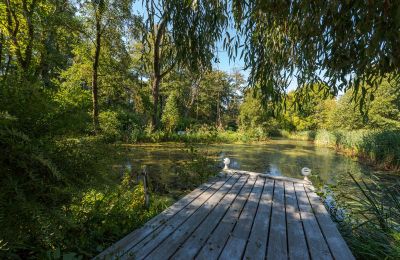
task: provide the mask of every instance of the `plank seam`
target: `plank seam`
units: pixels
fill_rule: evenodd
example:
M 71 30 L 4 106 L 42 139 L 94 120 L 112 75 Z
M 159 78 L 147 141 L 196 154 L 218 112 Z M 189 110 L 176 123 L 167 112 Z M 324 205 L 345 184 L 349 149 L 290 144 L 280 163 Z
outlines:
M 206 202 L 229 180 L 234 176 L 236 175 L 234 174 L 230 176 L 229 176 L 221 186 L 221 187 L 214 191 L 210 197 L 205 200 L 202 204 L 198 206 L 196 210 L 181 223 L 182 224 L 193 214 Z M 188 206 L 202 194 L 213 187 L 218 181 L 218 178 L 216 181 L 211 184 L 213 185 L 211 185 L 198 196 L 189 203 L 175 214 L 169 218 L 168 218 L 167 222 L 168 221 L 173 218 L 172 217 L 177 215 L 178 213 L 182 211 Z M 164 225 L 161 225 L 154 230 L 142 239 L 141 238 L 140 242 L 132 246 L 121 255 L 121 257 L 124 256 L 130 252 L 130 250 L 140 243 L 142 241 L 153 234 L 154 232 L 155 231 L 162 227 L 164 227 Z M 145 246 L 152 241 L 150 240 L 143 245 L 144 246 Z M 179 224 L 174 230 L 174 231 L 181 226 Z M 160 242 L 161 243 L 167 238 L 168 238 L 170 234 L 167 237 Z M 149 253 L 150 254 L 155 248 Z M 148 255 L 147 253 L 146 257 Z
M 296 196 L 296 200 L 297 208 L 298 209 L 301 222 L 301 223 L 303 230 L 304 235 L 307 247 L 307 250 L 310 258 L 311 260 L 311 251 L 308 239 L 308 235 L 307 237 L 306 232 L 303 221 L 303 217 L 301 213 L 299 202 L 299 199 L 297 195 L 297 191 L 294 184 L 293 183 L 294 191 L 294 195 Z M 304 184 L 303 187 L 304 189 Z
M 261 199 L 262 196 L 265 188 L 266 180 L 264 178 L 263 187 L 261 191 L 260 195 L 258 199 L 257 206 L 255 211 L 255 215 L 254 215 L 250 229 L 250 230 L 247 237 L 245 246 L 241 256 L 242 260 L 243 259 L 245 252 L 246 254 L 246 249 L 251 235 L 251 231 L 252 231 L 259 207 Z
M 245 182 L 241 188 L 238 192 L 235 197 L 227 208 L 223 215 L 219 221 L 219 222 L 213 229 L 204 241 L 203 245 L 200 247 L 198 251 L 193 258 L 195 259 L 202 250 L 206 244 L 206 243 L 211 236 L 218 227 L 219 226 L 218 224 L 223 220 L 225 216 L 236 200 L 237 198 L 245 187 L 248 180 L 249 180 L 250 176 L 246 174 L 247 178 Z M 228 239 L 227 240 L 228 242 Z
M 236 219 L 235 223 L 231 229 L 230 235 L 229 235 L 224 244 L 223 248 L 219 254 L 217 258 L 218 259 L 219 259 L 222 253 L 228 242 L 232 232 L 235 228 L 241 215 L 243 212 L 244 208 L 245 208 L 249 198 L 252 193 L 258 178 L 259 177 L 256 177 L 251 189 L 251 190 L 247 196 L 246 201 L 240 211 L 239 216 L 238 214 L 238 219 Z
M 267 256 L 268 255 L 268 251 L 270 240 L 271 225 L 271 221 L 272 217 L 273 207 L 275 196 L 275 188 L 276 182 L 277 181 L 273 180 L 273 186 L 271 200 L 271 208 L 269 214 L 269 219 L 270 223 L 268 227 L 267 240 L 265 256 L 265 260 Z
M 319 219 L 317 216 L 308 194 L 307 190 L 304 186 L 304 190 L 308 200 L 310 204 L 310 206 L 314 215 L 319 228 L 325 241 L 331 255 L 333 259 L 334 257 L 334 255 L 330 246 L 321 226 Z
M 239 175 L 239 177 L 236 181 L 236 182 L 232 184 L 232 186 L 222 197 L 216 204 L 213 208 L 213 209 L 209 211 L 207 215 L 198 223 L 196 227 L 187 237 L 190 238 L 192 235 L 202 224 L 215 209 L 220 203 L 229 193 L 239 181 L 243 176 L 244 175 Z M 182 246 L 186 241 L 187 239 L 181 243 L 175 250 L 168 259 L 172 259 L 174 255 Z M 244 185 L 240 188 L 239 193 L 244 186 Z M 247 182 L 247 177 L 246 180 Z
M 285 217 L 286 233 L 286 240 L 287 252 L 288 258 L 290 253 L 289 248 L 289 240 L 288 225 L 287 208 L 287 204 L 286 187 L 286 182 L 283 182 L 284 198 Z
M 145 239 L 155 231 L 159 229 L 163 225 L 158 225 L 157 227 L 134 244 L 129 247 L 125 252 L 121 254 L 122 253 L 114 250 L 118 248 L 118 244 L 124 243 L 128 236 L 132 236 L 140 230 L 144 228 L 156 218 L 162 214 L 166 214 L 168 210 L 176 204 L 185 199 L 185 198 L 191 194 L 189 193 L 161 212 L 159 215 L 155 216 L 147 222 L 141 227 L 129 233 L 125 236 L 99 254 L 93 259 L 102 259 L 110 255 L 116 254 L 120 257 L 126 254 L 126 252 L 141 242 Z M 204 186 L 204 190 L 200 189 L 200 193 L 196 196 L 190 200 L 180 209 L 171 216 L 167 217 L 166 222 L 173 217 L 194 201 L 200 196 L 214 185 L 218 180 L 218 178 L 214 177 L 207 183 L 204 183 L 199 187 L 190 192 L 194 192 L 202 186 Z M 126 246 L 130 246 L 128 241 Z M 232 176 L 235 174 L 231 175 Z
M 157 249 L 159 245 L 160 245 L 166 240 L 178 229 L 185 223 L 208 201 L 221 189 L 225 186 L 224 185 L 235 175 L 231 175 L 226 181 L 208 198 L 189 216 L 169 234 L 162 240 L 160 242 L 157 246 L 147 253 L 143 258 L 145 258 L 151 254 L 151 253 Z M 233 185 L 240 179 L 240 175 L 236 180 L 232 185 L 232 186 L 229 190 L 233 187 Z

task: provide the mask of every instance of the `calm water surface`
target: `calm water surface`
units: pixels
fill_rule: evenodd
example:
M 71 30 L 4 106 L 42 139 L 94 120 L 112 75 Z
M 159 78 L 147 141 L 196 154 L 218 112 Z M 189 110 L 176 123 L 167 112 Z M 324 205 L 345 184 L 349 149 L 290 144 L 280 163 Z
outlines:
M 341 178 L 348 178 L 348 172 L 357 175 L 368 175 L 372 173 L 372 169 L 355 161 L 350 158 L 337 154 L 333 149 L 315 146 L 310 142 L 305 141 L 283 140 L 272 140 L 265 144 L 229 144 L 195 145 L 194 149 L 205 154 L 214 161 L 217 167 L 222 168 L 222 159 L 228 156 L 231 160 L 231 168 L 267 173 L 275 175 L 302 178 L 300 172 L 302 167 L 309 167 L 312 171 L 312 175 L 311 179 L 315 185 L 334 184 Z M 171 143 L 162 143 L 160 144 L 130 145 L 126 147 L 124 153 L 125 167 L 131 168 L 135 172 L 139 172 L 142 165 L 147 165 L 149 174 L 154 184 L 159 186 L 163 184 L 171 186 L 177 179 L 174 173 L 176 165 L 182 164 L 194 156 L 189 147 L 183 144 Z

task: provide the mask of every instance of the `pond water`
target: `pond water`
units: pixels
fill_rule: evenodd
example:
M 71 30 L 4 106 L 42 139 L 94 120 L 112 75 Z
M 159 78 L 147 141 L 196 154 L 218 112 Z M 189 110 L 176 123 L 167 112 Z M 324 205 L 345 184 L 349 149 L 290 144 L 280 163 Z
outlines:
M 178 184 L 180 179 L 176 166 L 184 166 L 187 161 L 196 160 L 196 155 L 201 154 L 206 155 L 215 167 L 216 174 L 223 166 L 222 159 L 228 156 L 231 160 L 230 168 L 266 173 L 275 175 L 302 178 L 301 173 L 301 168 L 306 167 L 310 168 L 312 172 L 311 179 L 315 187 L 327 184 L 335 184 L 341 178 L 345 178 L 350 179 L 348 172 L 356 176 L 365 175 L 369 175 L 373 172 L 371 168 L 361 164 L 348 157 L 337 154 L 333 149 L 322 147 L 318 147 L 307 141 L 284 140 L 278 139 L 261 144 L 197 144 L 193 146 L 176 143 L 170 143 L 135 145 L 129 145 L 124 147 L 125 166 L 133 170 L 133 172 L 139 173 L 142 166 L 146 165 L 152 184 L 152 188 L 161 193 L 173 190 L 175 188 L 181 189 Z

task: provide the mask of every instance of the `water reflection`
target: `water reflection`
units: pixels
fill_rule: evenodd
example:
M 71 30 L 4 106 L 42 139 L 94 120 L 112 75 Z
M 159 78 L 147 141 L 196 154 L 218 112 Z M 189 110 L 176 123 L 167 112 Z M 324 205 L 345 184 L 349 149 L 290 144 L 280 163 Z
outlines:
M 222 168 L 223 166 L 222 159 L 228 156 L 231 160 L 230 168 L 252 171 L 267 173 L 278 176 L 285 176 L 297 178 L 302 178 L 301 173 L 301 168 L 306 167 L 310 168 L 312 171 L 311 179 L 315 185 L 326 184 L 335 184 L 340 177 L 346 178 L 347 172 L 357 175 L 364 175 L 372 172 L 369 168 L 358 163 L 349 158 L 337 154 L 332 149 L 314 146 L 312 143 L 305 141 L 281 140 L 273 140 L 266 144 L 228 144 L 196 145 L 194 148 L 206 154 L 215 161 L 215 164 Z M 162 144 L 138 145 L 128 146 L 124 154 L 127 160 L 126 167 L 131 167 L 132 171 L 140 171 L 142 165 L 148 165 L 148 171 L 153 182 L 161 191 L 170 188 L 179 180 L 179 176 L 174 172 L 175 166 L 183 163 L 188 160 L 191 160 L 193 155 L 185 145 L 173 143 L 164 143 Z
M 229 157 L 234 163 L 231 168 L 237 168 L 234 166 L 239 165 L 241 170 L 245 170 L 269 173 L 273 175 L 285 176 L 297 178 L 302 178 L 301 173 L 301 168 L 306 167 L 312 169 L 313 180 L 327 184 L 334 184 L 340 175 L 350 172 L 356 175 L 364 174 L 368 174 L 370 170 L 349 158 L 336 154 L 332 149 L 314 146 L 312 143 L 304 141 L 280 140 L 274 140 L 267 144 L 257 145 L 214 145 L 206 149 L 216 151 L 221 151 L 224 157 Z

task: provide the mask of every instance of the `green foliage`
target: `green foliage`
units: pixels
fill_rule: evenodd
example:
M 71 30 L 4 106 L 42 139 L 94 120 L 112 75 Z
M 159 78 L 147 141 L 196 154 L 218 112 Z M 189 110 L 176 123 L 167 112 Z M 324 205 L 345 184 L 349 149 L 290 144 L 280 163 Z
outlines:
M 167 68 L 173 63 L 188 67 L 195 72 L 203 70 L 205 68 L 211 68 L 211 62 L 214 56 L 215 43 L 220 39 L 224 26 L 227 22 L 228 18 L 225 13 L 227 7 L 225 2 L 221 1 L 197 1 L 193 3 L 185 1 L 168 1 L 150 0 L 143 6 L 146 13 L 147 20 L 145 24 L 146 30 L 143 30 L 144 38 L 150 38 L 149 34 L 155 41 L 154 26 L 158 25 L 166 31 L 164 38 L 168 39 L 166 42 L 170 48 L 165 50 L 165 54 L 163 67 Z
M 66 81 L 61 84 L 59 89 L 54 95 L 54 100 L 57 105 L 53 118 L 53 128 L 55 132 L 61 135 L 64 134 L 71 136 L 89 132 L 90 126 L 89 124 L 90 120 L 90 115 L 89 111 L 91 106 L 90 97 L 90 91 L 84 89 L 79 81 L 73 82 Z
M 400 165 L 400 131 L 380 130 L 369 130 L 347 131 L 332 131 L 332 132 L 321 130 L 323 131 L 317 131 L 315 139 L 316 144 L 336 147 L 337 149 L 349 152 L 360 158 L 383 168 L 390 168 L 399 169 Z
M 154 195 L 150 209 L 146 210 L 143 206 L 143 187 L 135 185 L 131 175 L 125 174 L 121 181 L 116 178 L 110 178 L 110 166 L 112 155 L 116 153 L 112 146 L 102 143 L 100 138 L 62 139 L 51 142 L 47 140 L 37 141 L 22 133 L 6 125 L 10 125 L 14 119 L 5 113 L 1 120 L 9 121 L 0 130 L 0 145 L 2 156 L 0 162 L 1 182 L 2 192 L 0 196 L 0 237 L 2 249 L 0 251 L 0 257 L 20 257 L 71 256 L 91 257 L 98 253 L 117 239 L 141 225 L 150 218 L 162 210 L 171 203 L 168 199 Z
M 88 257 L 92 257 L 96 254 L 102 251 L 124 235 L 141 226 L 147 221 L 170 205 L 172 201 L 165 197 L 155 195 L 151 196 L 150 209 L 144 208 L 144 189 L 141 183 L 136 185 L 130 173 L 125 173 L 120 184 L 111 186 L 104 190 L 90 189 L 84 192 L 71 203 L 67 213 L 73 223 L 66 232 L 66 237 L 63 242 L 68 249 Z
M 399 40 L 398 33 L 400 25 L 398 18 L 400 2 L 371 1 L 367 3 L 360 1 L 289 1 L 277 5 L 275 1 L 266 1 L 251 0 L 246 2 L 240 1 L 232 1 L 233 16 L 239 32 L 236 36 L 227 36 L 228 53 L 230 57 L 244 56 L 245 67 L 250 69 L 250 80 L 253 85 L 260 85 L 266 101 L 272 99 L 277 105 L 281 105 L 291 81 L 296 78 L 300 86 L 310 83 L 325 82 L 329 87 L 325 90 L 336 95 L 350 86 L 354 88 L 359 105 L 363 106 L 372 96 L 368 89 L 379 87 L 380 77 L 386 73 L 394 73 L 390 76 L 398 80 L 400 74 L 399 49 L 394 46 L 399 46 Z
M 398 38 L 390 34 L 398 28 L 392 18 L 398 3 L 392 3 L 382 9 L 381 3 L 371 2 L 365 7 L 358 3 L 344 4 L 333 2 L 312 4 L 316 11 L 311 14 L 304 8 L 310 8 L 311 2 L 285 4 L 278 10 L 274 4 L 250 1 L 245 5 L 221 1 L 145 1 L 144 15 L 132 16 L 132 1 L 48 1 L 0 1 L 0 190 L 0 258 L 90 258 L 131 230 L 138 227 L 169 204 L 170 200 L 153 193 L 151 209 L 142 208 L 143 188 L 127 174 L 122 177 L 111 174 L 112 156 L 118 152 L 110 142 L 158 142 L 162 141 L 197 142 L 248 142 L 265 140 L 270 136 L 279 134 L 279 129 L 290 131 L 310 131 L 297 134 L 308 139 L 313 138 L 314 130 L 324 128 L 331 132 L 317 132 L 316 141 L 350 151 L 358 156 L 388 167 L 399 168 L 399 85 L 387 78 L 376 77 L 398 70 L 396 49 Z M 215 42 L 222 39 L 223 30 L 229 23 L 228 7 L 233 9 L 236 27 L 244 37 L 243 55 L 250 68 L 250 81 L 256 84 L 245 93 L 243 77 L 237 70 L 231 74 L 210 68 L 215 52 Z M 189 159 L 170 170 L 175 177 L 174 187 L 181 193 L 201 183 L 217 171 L 210 159 L 187 146 Z M 95 70 L 97 74 L 100 135 L 93 137 L 92 114 Z M 229 29 L 223 41 L 230 57 L 240 55 L 240 49 Z M 157 73 L 162 78 L 158 106 L 152 106 L 154 95 L 150 86 Z M 152 132 L 150 117 L 157 107 L 165 129 Z M 300 88 L 287 95 L 282 87 L 296 73 Z M 339 91 L 354 85 L 354 90 L 346 93 L 338 101 L 333 98 Z M 282 101 L 286 97 L 286 111 L 274 109 L 274 101 Z M 368 113 L 358 113 L 359 99 L 369 109 Z M 356 35 L 358 40 L 350 39 L 339 35 Z M 160 47 L 157 65 L 155 47 Z M 329 80 L 331 84 L 322 84 L 320 78 Z M 347 132 L 342 130 L 365 129 L 369 130 Z M 394 72 L 388 77 L 398 77 Z M 368 10 L 379 10 L 371 14 Z
M 347 181 L 338 183 L 334 189 L 337 203 L 337 207 L 344 208 L 345 215 L 343 220 L 339 222 L 344 237 L 357 258 L 364 259 L 398 259 L 400 256 L 399 244 L 400 210 L 400 200 L 399 183 L 394 182 L 390 184 L 380 185 L 386 180 L 380 180 L 376 177 L 363 179 L 350 175 L 354 182 L 352 183 Z
M 394 81 L 389 81 L 386 79 L 384 79 L 377 90 L 373 93 L 374 99 L 370 102 L 368 112 L 368 118 L 367 127 L 373 129 L 377 128 L 391 130 L 400 129 L 400 84 Z
M 263 107 L 260 98 L 255 95 L 254 91 L 249 91 L 245 96 L 243 103 L 240 106 L 240 112 L 238 118 L 239 127 L 244 130 L 251 129 L 260 126 L 264 123 L 269 119 L 267 113 Z
M 258 140 L 265 140 L 269 136 L 276 136 L 280 135 L 279 130 L 282 124 L 278 119 L 273 117 L 273 111 L 270 105 L 263 106 L 257 89 L 251 89 L 246 92 L 243 103 L 239 106 L 239 114 L 237 119 L 240 131 L 248 137 Z
M 162 118 L 162 122 L 168 133 L 169 132 L 170 133 L 175 130 L 179 122 L 180 118 L 179 109 L 178 111 L 177 102 L 177 97 L 176 93 L 172 92 L 169 96 L 166 103 L 163 113 Z
M 36 142 L 26 135 L 12 128 L 0 127 L 0 147 L 1 151 L 0 166 L 1 178 L 0 185 L 2 191 L 0 195 L 0 230 L 1 236 L 0 240 L 4 240 L 7 244 L 8 250 L 0 253 L 4 253 L 12 255 L 18 252 L 18 254 L 28 256 L 33 248 L 39 245 L 47 248 L 57 238 L 57 234 L 53 232 L 63 221 L 60 215 L 60 210 L 58 206 L 68 202 L 69 198 L 68 194 L 65 190 L 67 180 L 62 173 L 50 159 L 48 153 Z
M 13 125 L 24 132 L 29 132 L 34 133 L 38 136 L 42 136 L 48 134 L 52 134 L 53 128 L 54 111 L 56 104 L 52 99 L 52 91 L 43 88 L 43 84 L 39 81 L 28 81 L 20 75 L 15 75 L 3 81 L 0 81 L 0 96 L 1 100 L 0 105 L 0 111 L 7 111 L 11 116 L 17 118 L 13 124 Z
M 104 111 L 99 113 L 99 120 L 102 134 L 107 140 L 112 141 L 118 140 L 121 136 L 121 123 L 118 117 L 118 113 L 113 111 Z

